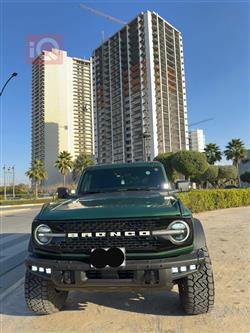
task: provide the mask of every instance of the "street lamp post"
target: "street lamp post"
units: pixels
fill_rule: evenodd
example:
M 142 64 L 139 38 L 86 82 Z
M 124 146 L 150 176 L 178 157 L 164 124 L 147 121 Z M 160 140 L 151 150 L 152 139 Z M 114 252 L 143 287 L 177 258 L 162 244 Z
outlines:
M 12 169 L 12 180 L 13 184 L 11 185 L 13 185 L 12 190 L 13 194 L 13 198 L 15 198 L 15 166 L 13 166 Z
M 7 198 L 6 187 L 7 187 L 6 178 L 7 174 L 9 174 L 10 168 L 6 171 L 6 167 L 4 164 L 3 169 L 4 187 L 4 200 L 8 199 Z M 13 72 L 9 78 L 7 80 L 3 86 L 0 92 L 0 97 L 1 97 L 6 87 L 10 80 L 18 75 L 18 73 L 14 72 Z M 13 183 L 13 198 L 15 195 L 15 173 L 14 166 L 12 167 Z
M 3 175 L 4 181 L 3 179 L 4 187 L 4 200 L 6 200 L 6 167 L 4 164 L 3 169 Z
M 4 90 L 7 85 L 12 78 L 17 76 L 19 74 L 15 72 L 14 71 L 5 83 L 0 92 L 0 96 L 2 96 Z
M 3 169 L 3 175 L 4 193 L 4 200 L 8 199 L 7 198 L 7 186 L 11 187 L 11 181 L 12 183 L 12 191 L 13 199 L 15 196 L 15 166 L 11 167 L 6 167 L 4 164 Z M 11 179 L 11 175 L 12 177 L 12 182 Z

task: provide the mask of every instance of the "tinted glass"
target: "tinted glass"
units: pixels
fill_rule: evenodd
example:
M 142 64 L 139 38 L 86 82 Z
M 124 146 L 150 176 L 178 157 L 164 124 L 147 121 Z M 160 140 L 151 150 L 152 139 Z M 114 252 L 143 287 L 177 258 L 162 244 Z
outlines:
M 151 167 L 112 168 L 102 169 L 95 169 L 86 171 L 82 180 L 80 189 L 80 193 L 93 192 L 118 191 L 127 190 L 154 189 L 161 189 L 166 181 L 163 173 L 161 168 L 157 167 L 149 166 Z

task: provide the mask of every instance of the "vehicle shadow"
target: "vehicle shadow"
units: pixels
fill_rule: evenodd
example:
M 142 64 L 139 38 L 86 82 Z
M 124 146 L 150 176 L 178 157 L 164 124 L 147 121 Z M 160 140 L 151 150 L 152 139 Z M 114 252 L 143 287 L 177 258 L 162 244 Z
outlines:
M 143 293 L 135 292 L 101 292 L 95 293 L 87 292 L 71 292 L 62 311 L 58 314 L 50 315 L 63 316 L 65 312 L 87 311 L 89 304 L 93 304 L 98 306 L 102 306 L 126 312 L 131 312 L 141 314 L 146 314 L 163 316 L 183 316 L 185 314 L 180 305 L 178 292 L 173 291 L 169 292 L 165 291 L 155 291 L 151 292 L 141 292 Z M 5 299 L 1 305 L 1 314 L 12 316 L 33 317 L 37 315 L 28 309 L 25 303 L 23 285 L 7 299 Z
M 70 311 L 75 310 L 82 311 L 87 309 L 89 303 L 107 307 L 128 312 L 156 315 L 183 316 L 184 312 L 181 307 L 178 292 L 174 291 L 147 291 L 145 292 L 132 292 L 90 293 L 78 293 L 74 292 L 70 295 L 64 308 L 64 311 Z

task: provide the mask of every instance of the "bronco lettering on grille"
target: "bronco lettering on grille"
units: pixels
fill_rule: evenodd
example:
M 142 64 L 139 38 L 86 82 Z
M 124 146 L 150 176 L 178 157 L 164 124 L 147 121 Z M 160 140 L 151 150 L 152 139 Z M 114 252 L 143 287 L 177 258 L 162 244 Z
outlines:
M 99 238 L 104 237 L 130 237 L 143 236 L 141 237 L 149 236 L 151 235 L 151 231 L 126 231 L 122 232 L 118 231 L 116 232 L 97 232 L 93 233 L 89 232 L 83 233 L 84 232 L 77 234 L 79 233 L 68 233 L 67 236 L 69 238 L 75 238 L 79 237 L 86 238 L 86 237 L 91 238 L 95 237 Z

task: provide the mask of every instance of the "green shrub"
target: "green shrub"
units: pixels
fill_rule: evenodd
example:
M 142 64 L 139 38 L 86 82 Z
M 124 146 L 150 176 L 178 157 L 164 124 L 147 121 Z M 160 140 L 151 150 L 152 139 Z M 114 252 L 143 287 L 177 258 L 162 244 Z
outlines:
M 190 192 L 178 193 L 177 195 L 188 208 L 194 213 L 205 211 L 235 207 L 246 206 L 250 205 L 250 189 L 209 189 L 205 190 L 194 190 Z

